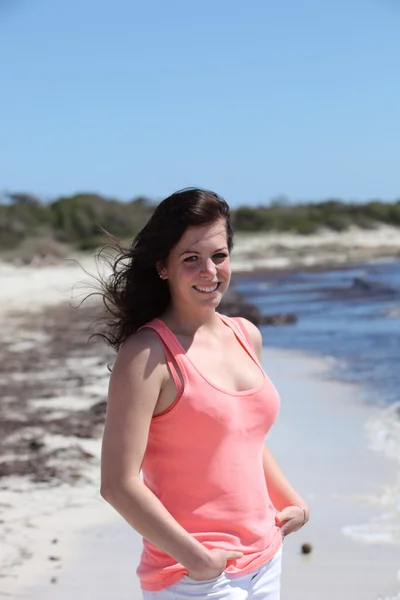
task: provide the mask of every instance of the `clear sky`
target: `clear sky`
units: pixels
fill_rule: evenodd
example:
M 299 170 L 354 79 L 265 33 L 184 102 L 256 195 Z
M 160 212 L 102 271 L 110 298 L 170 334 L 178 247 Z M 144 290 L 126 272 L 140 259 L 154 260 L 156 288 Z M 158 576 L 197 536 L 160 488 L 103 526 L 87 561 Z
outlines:
M 140 0 L 0 0 L 0 190 L 27 191 L 49 199 L 78 191 L 93 191 L 127 200 L 142 193 L 157 200 L 180 188 L 191 185 L 214 189 L 233 205 L 263 203 L 281 193 L 296 201 L 341 197 L 348 200 L 400 199 L 400 5 L 399 0 Z

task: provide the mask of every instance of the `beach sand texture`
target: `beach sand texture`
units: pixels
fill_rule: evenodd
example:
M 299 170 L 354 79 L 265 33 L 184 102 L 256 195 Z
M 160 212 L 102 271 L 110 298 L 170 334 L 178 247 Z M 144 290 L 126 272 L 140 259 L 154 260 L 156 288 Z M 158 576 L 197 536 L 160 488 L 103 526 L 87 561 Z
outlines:
M 15 428 L 7 433 L 0 458 L 1 464 L 18 459 L 22 467 L 34 455 L 49 452 L 47 459 L 34 465 L 36 478 L 12 475 L 0 478 L 0 597 L 36 600 L 96 599 L 139 600 L 141 596 L 135 572 L 141 550 L 140 537 L 98 496 L 100 440 L 108 375 L 107 364 L 112 356 L 102 344 L 85 345 L 86 325 L 67 304 L 71 287 L 77 280 L 84 279 L 79 268 L 72 266 L 35 269 L 1 266 L 0 306 L 2 362 L 1 383 L 3 391 L 1 419 Z M 282 600 L 337 600 L 389 600 L 400 597 L 400 540 L 395 503 L 398 496 L 398 462 L 369 447 L 382 416 L 381 409 L 366 406 L 362 401 L 362 389 L 329 379 L 329 362 L 323 359 L 266 347 L 263 364 L 281 394 L 282 404 L 279 419 L 267 440 L 286 473 L 308 501 L 312 510 L 312 519 L 304 529 L 285 539 Z M 309 555 L 301 555 L 300 548 L 303 543 L 311 543 L 313 550 Z M 28 426 L 20 427 L 23 420 L 29 420 Z

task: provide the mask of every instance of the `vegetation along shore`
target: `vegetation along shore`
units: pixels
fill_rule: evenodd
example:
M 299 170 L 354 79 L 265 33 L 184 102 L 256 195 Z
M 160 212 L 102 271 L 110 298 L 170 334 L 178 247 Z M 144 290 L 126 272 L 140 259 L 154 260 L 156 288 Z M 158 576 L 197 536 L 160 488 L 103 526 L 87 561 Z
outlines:
M 308 251 L 322 245 L 324 253 L 334 253 L 334 245 L 342 240 L 347 247 L 370 249 L 367 256 L 383 254 L 377 247 L 386 249 L 384 255 L 400 254 L 400 199 L 389 203 L 378 200 L 362 203 L 350 203 L 335 199 L 318 202 L 308 202 L 293 204 L 284 198 L 278 198 L 268 204 L 260 206 L 241 206 L 232 210 L 233 224 L 237 235 L 238 257 L 243 246 L 243 257 L 247 259 L 254 257 L 276 259 L 269 266 L 279 267 L 288 254 L 296 255 L 299 262 L 306 254 L 306 267 Z M 7 193 L 0 196 L 0 255 L 3 260 L 18 260 L 29 264 L 34 256 L 39 259 L 55 260 L 80 251 L 92 250 L 105 244 L 104 230 L 124 242 L 130 241 L 147 221 L 158 203 L 142 196 L 125 202 L 91 193 L 82 193 L 46 201 L 26 193 Z M 293 242 L 293 238 L 304 241 L 300 244 Z

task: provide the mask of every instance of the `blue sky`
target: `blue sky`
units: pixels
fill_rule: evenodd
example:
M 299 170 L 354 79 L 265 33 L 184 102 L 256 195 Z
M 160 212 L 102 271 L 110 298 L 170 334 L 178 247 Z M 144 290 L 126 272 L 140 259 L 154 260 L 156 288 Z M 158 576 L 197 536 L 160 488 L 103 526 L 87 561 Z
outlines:
M 0 190 L 26 191 L 48 198 L 85 190 L 125 199 L 143 194 L 159 200 L 175 190 L 190 185 L 211 188 L 224 196 L 232 205 L 264 203 L 281 193 L 296 201 L 341 197 L 348 200 L 400 199 L 400 3 L 396 0 L 283 0 L 272 2 L 268 0 L 164 0 L 141 2 L 134 0 L 2 0 L 0 7 Z

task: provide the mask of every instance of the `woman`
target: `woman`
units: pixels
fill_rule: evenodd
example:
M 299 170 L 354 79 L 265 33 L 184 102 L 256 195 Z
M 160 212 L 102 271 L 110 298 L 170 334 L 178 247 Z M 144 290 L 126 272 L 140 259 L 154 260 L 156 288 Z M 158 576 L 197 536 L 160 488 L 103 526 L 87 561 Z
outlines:
M 279 396 L 261 366 L 262 339 L 259 330 L 245 319 L 223 317 L 216 310 L 231 281 L 230 256 L 233 244 L 228 204 L 214 193 L 198 189 L 187 189 L 172 195 L 160 204 L 129 250 L 120 253 L 105 289 L 105 300 L 111 312 L 109 339 L 119 352 L 111 374 L 102 456 L 102 495 L 143 537 L 143 551 L 138 571 L 144 600 L 182 600 L 198 598 L 278 600 L 282 538 L 302 527 L 309 518 L 309 510 L 304 501 L 288 482 L 264 442 L 267 433 L 278 413 Z

